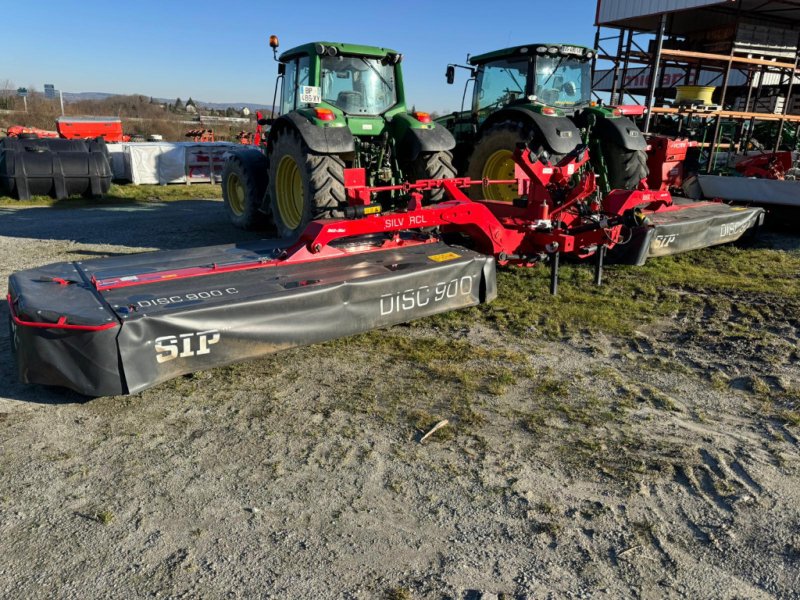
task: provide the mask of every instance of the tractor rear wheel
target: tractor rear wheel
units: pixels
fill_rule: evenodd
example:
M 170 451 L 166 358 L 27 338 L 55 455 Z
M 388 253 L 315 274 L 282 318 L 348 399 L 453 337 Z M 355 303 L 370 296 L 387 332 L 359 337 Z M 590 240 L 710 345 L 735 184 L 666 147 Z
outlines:
M 525 143 L 535 153 L 541 151 L 542 145 L 531 128 L 523 123 L 515 121 L 503 121 L 488 128 L 478 140 L 468 161 L 467 176 L 477 180 L 486 179 L 495 180 L 515 178 L 515 163 L 512 155 L 518 144 Z M 519 196 L 517 184 L 488 184 L 490 185 L 472 186 L 467 193 L 474 199 L 491 199 L 511 202 Z M 564 156 L 550 153 L 550 161 L 555 164 Z
M 448 151 L 441 151 L 437 152 L 423 152 L 418 155 L 417 159 L 410 164 L 406 171 L 408 179 L 413 182 L 423 179 L 444 179 L 456 177 L 456 171 L 452 163 L 453 159 L 452 153 Z M 445 193 L 444 189 L 438 188 L 425 193 L 425 200 L 432 202 L 437 202 L 445 199 Z
M 645 151 L 639 150 L 628 150 L 617 144 L 612 140 L 607 138 L 600 141 L 601 152 L 605 161 L 608 183 L 611 189 L 632 190 L 637 189 L 641 180 L 648 178 L 649 170 L 647 164 L 647 155 Z
M 265 225 L 267 221 L 266 215 L 260 210 L 266 189 L 266 162 L 263 155 L 251 155 L 249 151 L 245 154 L 235 154 L 226 160 L 222 175 L 222 189 L 224 203 L 231 222 L 237 227 L 244 229 L 256 229 Z
M 294 130 L 288 129 L 280 133 L 271 145 L 270 155 L 269 186 L 271 213 L 279 235 L 285 238 L 293 238 L 299 235 L 310 221 L 319 218 L 343 217 L 342 207 L 346 204 L 344 181 L 345 162 L 338 156 L 312 153 Z

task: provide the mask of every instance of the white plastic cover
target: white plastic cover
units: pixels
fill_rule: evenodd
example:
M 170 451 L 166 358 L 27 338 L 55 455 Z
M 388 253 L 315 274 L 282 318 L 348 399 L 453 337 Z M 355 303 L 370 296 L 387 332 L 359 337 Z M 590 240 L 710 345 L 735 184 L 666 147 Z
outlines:
M 109 155 L 109 160 L 112 170 L 113 179 L 119 181 L 131 181 L 130 161 L 126 160 L 125 149 L 123 145 L 118 143 L 110 143 L 106 145 Z
M 725 200 L 744 202 L 754 202 L 762 204 L 770 204 L 800 207 L 800 181 L 787 181 L 726 176 L 700 175 L 698 177 L 704 196 L 708 198 L 721 198 Z
M 210 174 L 212 167 L 217 180 L 221 173 L 225 153 L 236 148 L 236 144 L 222 142 L 210 143 L 184 142 L 129 142 L 108 146 L 111 151 L 112 168 L 115 178 L 130 181 L 135 184 L 168 184 L 210 181 Z M 116 156 L 121 153 L 121 157 Z
M 185 148 L 178 143 L 128 143 L 125 150 L 131 170 L 131 181 L 135 184 L 158 184 L 185 183 Z

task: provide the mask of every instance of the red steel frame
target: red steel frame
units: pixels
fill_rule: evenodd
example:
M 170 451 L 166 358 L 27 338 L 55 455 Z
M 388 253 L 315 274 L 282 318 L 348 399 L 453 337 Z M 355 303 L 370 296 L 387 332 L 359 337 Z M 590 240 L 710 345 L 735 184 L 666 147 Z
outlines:
M 671 204 L 669 192 L 642 190 L 612 192 L 601 202 L 598 196 L 594 173 L 582 169 L 589 159 L 587 149 L 567 156 L 557 165 L 529 159 L 529 152 L 517 149 L 514 155 L 518 177 L 511 180 L 473 180 L 469 178 L 425 180 L 397 185 L 370 187 L 366 185 L 366 172 L 362 169 L 345 169 L 345 183 L 350 207 L 370 207 L 373 194 L 388 191 L 407 192 L 410 197 L 407 209 L 385 214 L 371 214 L 355 219 L 319 220 L 310 222 L 297 241 L 277 259 L 216 264 L 92 280 L 98 291 L 232 272 L 311 262 L 340 257 L 357 252 L 369 252 L 432 243 L 438 239 L 419 230 L 438 227 L 443 233 L 457 232 L 469 235 L 479 252 L 492 255 L 502 264 L 532 265 L 549 255 L 568 254 L 587 257 L 601 247 L 608 248 L 619 242 L 623 228 L 623 215 L 631 209 L 642 206 L 650 210 Z M 461 190 L 479 184 L 517 184 L 528 200 L 520 205 L 487 200 L 471 200 Z M 335 241 L 378 233 L 395 233 L 380 244 L 354 250 L 335 246 Z M 443 188 L 449 200 L 426 206 L 422 205 L 423 191 Z M 401 236 L 400 231 L 418 230 L 414 234 Z M 556 193 L 560 194 L 558 203 L 553 199 Z
M 277 258 L 200 266 L 90 280 L 99 292 L 115 289 L 218 274 L 313 262 L 361 253 L 436 243 L 439 238 L 423 231 L 430 228 L 469 235 L 479 252 L 494 256 L 499 263 L 530 266 L 548 257 L 552 257 L 551 292 L 555 294 L 559 254 L 569 254 L 583 258 L 598 252 L 597 283 L 605 250 L 621 241 L 625 215 L 634 208 L 655 211 L 670 210 L 672 201 L 669 192 L 648 190 L 614 191 L 601 200 L 593 173 L 583 168 L 590 158 L 586 149 L 567 156 L 557 165 L 530 159 L 529 151 L 517 149 L 514 154 L 517 178 L 509 180 L 473 180 L 469 178 L 425 180 L 399 185 L 368 187 L 365 169 L 345 169 L 345 185 L 349 204 L 358 214 L 376 212 L 352 219 L 328 219 L 312 221 L 297 240 Z M 517 185 L 524 201 L 516 203 L 469 199 L 462 190 L 471 186 L 492 184 Z M 19 326 L 82 331 L 100 331 L 119 326 L 117 322 L 98 325 L 70 325 L 62 315 L 56 323 L 30 322 L 17 317 L 10 294 L 7 298 L 12 319 Z M 379 206 L 371 204 L 373 193 L 399 191 L 409 195 L 409 202 L 404 210 L 381 214 Z M 357 248 L 339 247 L 335 241 L 380 233 L 391 234 L 378 244 L 369 243 Z M 449 199 L 423 207 L 423 192 L 442 188 Z M 54 279 L 55 284 L 65 285 L 70 282 Z

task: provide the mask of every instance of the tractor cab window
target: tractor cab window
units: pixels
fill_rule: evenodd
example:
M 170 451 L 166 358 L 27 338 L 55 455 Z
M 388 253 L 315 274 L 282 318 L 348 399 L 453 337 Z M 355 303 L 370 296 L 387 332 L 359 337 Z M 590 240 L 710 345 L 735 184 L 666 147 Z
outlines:
M 281 104 L 281 114 L 285 114 L 294 110 L 297 106 L 298 91 L 301 86 L 308 85 L 309 79 L 309 58 L 305 56 L 286 63 Z
M 562 107 L 570 107 L 590 103 L 591 85 L 590 62 L 567 56 L 539 56 L 536 60 L 534 93 L 539 101 L 549 106 Z
M 500 60 L 485 65 L 479 70 L 477 85 L 478 92 L 477 107 L 479 113 L 490 111 L 526 96 L 526 85 L 529 62 L 527 58 Z
M 379 115 L 394 105 L 397 101 L 394 77 L 394 67 L 390 64 L 385 64 L 379 59 L 360 57 L 338 56 L 326 56 L 321 59 L 321 72 L 320 81 L 322 100 L 351 115 Z

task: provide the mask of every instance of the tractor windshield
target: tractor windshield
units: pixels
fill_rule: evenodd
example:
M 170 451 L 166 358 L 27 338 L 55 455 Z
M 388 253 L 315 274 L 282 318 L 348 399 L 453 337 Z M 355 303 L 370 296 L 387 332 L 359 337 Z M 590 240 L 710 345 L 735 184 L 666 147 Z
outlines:
M 526 57 L 522 59 L 512 59 L 495 61 L 487 64 L 479 70 L 477 86 L 478 92 L 478 113 L 485 113 L 526 96 L 526 85 L 529 61 Z
M 534 93 L 539 101 L 550 106 L 568 108 L 589 103 L 591 99 L 591 69 L 590 62 L 567 56 L 538 56 L 535 62 L 535 84 Z
M 322 100 L 352 115 L 379 115 L 397 103 L 394 72 L 394 67 L 390 64 L 384 64 L 380 59 L 360 57 L 336 56 L 326 56 L 321 59 L 321 76 Z

